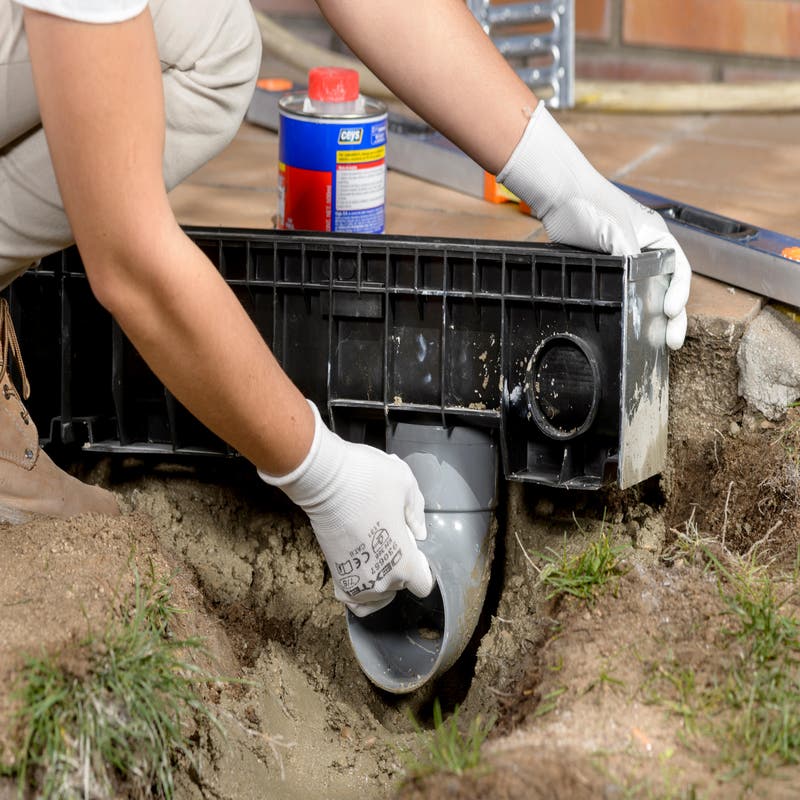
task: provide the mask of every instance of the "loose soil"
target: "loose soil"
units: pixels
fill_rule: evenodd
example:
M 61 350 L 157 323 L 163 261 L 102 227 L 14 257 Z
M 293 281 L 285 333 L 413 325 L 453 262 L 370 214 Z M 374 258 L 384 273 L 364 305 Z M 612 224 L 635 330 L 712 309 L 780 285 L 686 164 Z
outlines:
M 333 599 L 329 576 L 304 517 L 238 462 L 179 464 L 125 458 L 78 465 L 83 477 L 114 489 L 127 512 L 117 520 L 90 516 L 70 521 L 39 521 L 0 530 L 4 545 L 0 578 L 0 742 L 9 758 L 13 705 L 9 691 L 25 654 L 59 651 L 66 662 L 87 630 L 99 629 L 138 571 L 173 575 L 177 603 L 188 610 L 182 627 L 206 638 L 209 654 L 203 666 L 222 678 L 206 692 L 224 733 L 205 725 L 193 734 L 199 763 L 180 770 L 177 796 L 189 798 L 451 798 L 795 797 L 800 781 L 798 768 L 764 778 L 728 778 L 716 762 L 713 742 L 686 735 L 681 717 L 654 701 L 660 665 L 688 664 L 709 682 L 719 670 L 725 643 L 719 639 L 724 610 L 715 582 L 699 563 L 666 557 L 688 518 L 731 551 L 746 552 L 755 546 L 778 565 L 791 563 L 798 545 L 800 412 L 795 408 L 778 427 L 739 412 L 694 450 L 674 446 L 672 469 L 661 484 L 653 481 L 628 493 L 587 494 L 549 492 L 518 484 L 507 484 L 500 514 L 496 559 L 483 618 L 464 657 L 442 680 L 409 697 L 397 698 L 378 691 L 362 675 L 350 651 L 342 609 Z M 449 710 L 458 702 L 464 721 L 479 713 L 497 715 L 497 724 L 485 747 L 487 769 L 463 777 L 435 775 L 401 785 L 404 748 L 417 746 L 409 714 L 428 726 L 434 696 Z M 605 527 L 616 542 L 629 545 L 624 576 L 591 607 L 582 602 L 546 600 L 536 568 L 547 548 L 579 550 Z M 0 782 L 0 799 L 15 794 L 10 781 Z

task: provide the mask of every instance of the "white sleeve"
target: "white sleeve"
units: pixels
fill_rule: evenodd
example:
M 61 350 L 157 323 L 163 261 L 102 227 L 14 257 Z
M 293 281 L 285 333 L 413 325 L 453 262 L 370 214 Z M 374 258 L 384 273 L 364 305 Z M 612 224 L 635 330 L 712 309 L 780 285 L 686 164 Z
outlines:
M 109 23 L 120 22 L 137 16 L 147 6 L 148 0 L 16 0 L 17 3 L 29 8 L 74 20 L 93 23 Z

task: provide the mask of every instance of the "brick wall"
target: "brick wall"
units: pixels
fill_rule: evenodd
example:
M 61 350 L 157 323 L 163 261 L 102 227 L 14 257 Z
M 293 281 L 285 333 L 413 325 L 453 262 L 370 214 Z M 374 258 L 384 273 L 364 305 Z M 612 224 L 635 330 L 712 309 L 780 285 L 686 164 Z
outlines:
M 576 68 L 577 77 L 641 80 L 719 81 L 740 81 L 766 79 L 800 79 L 800 0 L 575 0 L 577 41 Z

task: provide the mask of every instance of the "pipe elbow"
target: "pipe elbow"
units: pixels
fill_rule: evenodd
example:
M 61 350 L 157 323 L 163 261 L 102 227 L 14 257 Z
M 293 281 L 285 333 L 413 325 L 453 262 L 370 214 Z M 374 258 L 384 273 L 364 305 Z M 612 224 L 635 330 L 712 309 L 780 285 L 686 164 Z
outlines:
M 434 589 L 427 598 L 417 598 L 405 589 L 385 608 L 362 619 L 348 612 L 348 632 L 357 660 L 368 678 L 383 690 L 398 694 L 414 691 L 452 666 L 468 644 L 480 616 L 489 580 L 494 548 L 496 494 L 499 464 L 497 445 L 489 432 L 468 428 L 447 429 L 436 426 L 403 423 L 397 425 L 391 437 L 390 450 L 405 460 L 414 472 L 426 502 L 427 539 L 418 544 L 427 558 L 435 579 Z

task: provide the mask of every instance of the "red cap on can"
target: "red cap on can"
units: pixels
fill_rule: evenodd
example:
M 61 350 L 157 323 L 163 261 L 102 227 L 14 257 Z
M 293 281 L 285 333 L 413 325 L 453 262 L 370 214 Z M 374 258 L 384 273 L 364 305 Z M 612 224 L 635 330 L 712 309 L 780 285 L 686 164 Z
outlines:
M 309 70 L 308 78 L 308 95 L 313 100 L 336 103 L 352 101 L 357 100 L 359 93 L 359 73 L 355 70 L 346 68 L 328 67 L 320 67 Z

